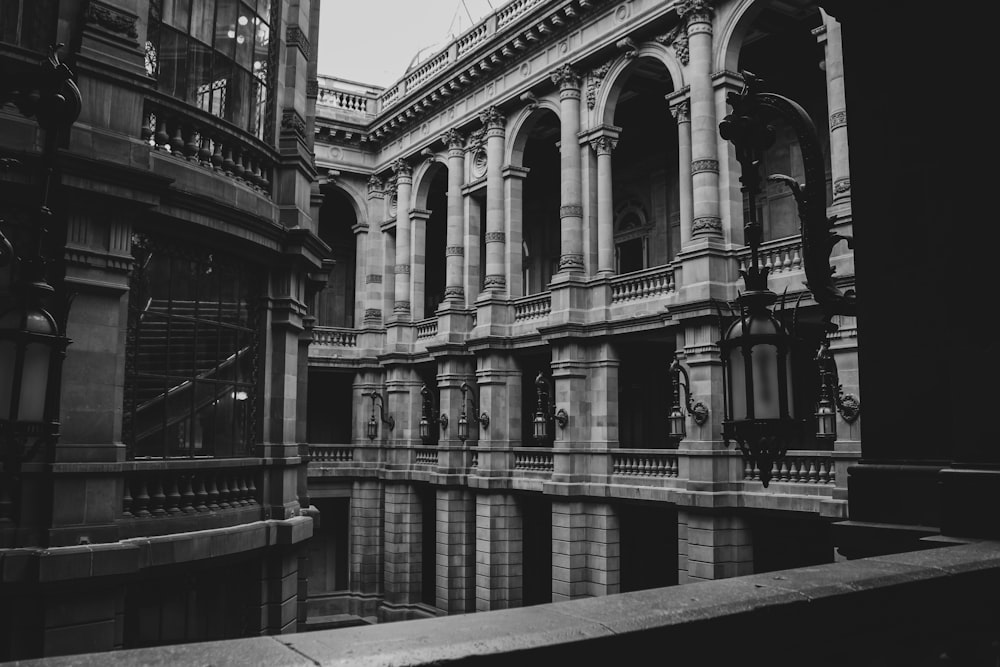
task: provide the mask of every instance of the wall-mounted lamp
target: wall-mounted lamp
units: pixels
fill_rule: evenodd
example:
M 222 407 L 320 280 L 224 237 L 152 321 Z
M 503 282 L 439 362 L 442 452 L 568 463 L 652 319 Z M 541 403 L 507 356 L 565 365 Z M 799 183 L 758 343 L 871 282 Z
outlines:
M 820 374 L 820 393 L 816 411 L 817 427 L 816 437 L 822 441 L 833 442 L 836 438 L 836 427 L 835 410 L 840 413 L 847 423 L 852 423 L 858 418 L 860 411 L 860 404 L 856 396 L 844 393 L 838 377 L 835 361 L 829 351 L 829 342 L 825 340 L 822 344 L 815 360 Z
M 550 391 L 549 382 L 540 371 L 535 380 L 537 403 L 535 416 L 533 422 L 533 433 L 535 441 L 542 443 L 550 437 L 548 422 L 554 420 L 562 429 L 567 426 L 569 415 L 561 408 L 556 410 L 553 397 L 554 391 Z
M 686 416 L 689 415 L 693 417 L 697 425 L 701 426 L 707 421 L 709 412 L 707 406 L 701 402 L 693 402 L 690 392 L 690 381 L 688 373 L 680 363 L 679 359 L 676 355 L 670 367 L 673 395 L 671 411 L 668 418 L 669 428 L 669 438 L 678 441 L 686 437 Z M 683 388 L 685 393 L 685 406 L 687 410 L 687 415 L 681 410 L 680 388 Z
M 469 431 L 469 423 L 467 418 L 465 409 L 468 401 L 467 394 L 471 392 L 472 396 L 473 410 L 472 408 L 473 418 L 484 428 L 488 428 L 490 422 L 490 418 L 486 412 L 482 412 L 479 416 L 475 416 L 479 411 L 479 404 L 478 399 L 472 387 L 468 383 L 464 382 L 461 386 L 462 396 L 462 410 L 458 422 L 458 431 L 457 435 L 460 441 L 464 442 L 468 439 Z
M 433 415 L 433 393 L 424 383 L 420 391 L 422 398 L 422 408 L 421 417 L 419 421 L 419 433 L 420 437 L 425 444 L 429 444 L 433 439 L 434 435 L 431 423 L 437 421 L 443 430 L 448 427 L 449 420 L 446 414 L 442 413 L 435 418 Z
M 393 430 L 395 425 L 394 418 L 390 415 L 386 417 L 384 407 L 384 398 L 377 390 L 373 390 L 369 393 L 362 394 L 371 398 L 372 402 L 372 410 L 370 418 L 367 424 L 367 436 L 371 441 L 378 437 L 378 420 L 376 420 L 375 410 L 377 405 L 379 409 L 379 417 L 381 421 L 387 425 L 389 430 Z
M 838 241 L 851 239 L 832 232 L 832 219 L 826 215 L 825 163 L 814 123 L 804 109 L 792 100 L 776 94 L 761 92 L 761 80 L 751 73 L 743 71 L 744 87 L 740 93 L 730 93 L 726 98 L 733 110 L 718 126 L 722 138 L 733 143 L 741 171 L 742 191 L 747 198 L 744 235 L 751 250 L 751 265 L 741 273 L 747 290 L 737 298 L 738 318 L 724 330 L 720 346 L 725 391 L 723 437 L 736 442 L 744 456 L 760 470 L 762 485 L 768 486 L 772 467 L 805 430 L 802 406 L 795 406 L 792 365 L 794 349 L 821 345 L 816 336 L 804 341 L 800 331 L 791 330 L 770 311 L 778 296 L 767 287 L 768 266 L 761 266 L 759 254 L 763 228 L 757 217 L 756 197 L 761 193 L 760 163 L 776 137 L 775 122 L 782 121 L 794 130 L 802 153 L 805 181 L 804 185 L 783 174 L 768 175 L 768 180 L 785 183 L 791 190 L 798 207 L 806 284 L 822 314 L 822 327 L 827 332 L 834 330 L 833 315 L 856 315 L 856 298 L 852 292 L 844 292 L 834 283 L 830 254 Z M 829 393 L 816 409 L 820 437 L 829 439 L 836 425 L 831 423 L 833 398 Z

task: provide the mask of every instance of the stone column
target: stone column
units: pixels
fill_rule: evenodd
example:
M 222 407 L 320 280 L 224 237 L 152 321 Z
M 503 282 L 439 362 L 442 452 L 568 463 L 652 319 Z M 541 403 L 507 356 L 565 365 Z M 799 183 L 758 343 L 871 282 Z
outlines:
M 619 132 L 611 127 L 602 130 L 600 135 L 591 139 L 590 144 L 597 156 L 597 192 L 598 260 L 598 275 L 609 276 L 615 273 L 614 256 L 614 214 L 612 190 L 612 152 L 617 144 Z
M 426 225 L 431 213 L 426 210 L 411 209 L 409 213 L 410 225 L 411 250 L 409 262 L 410 266 L 410 291 L 411 315 L 414 320 L 421 320 L 434 314 L 425 312 L 426 266 Z
M 465 291 L 463 285 L 463 279 L 465 252 L 464 247 L 464 204 L 462 190 L 465 159 L 464 137 L 452 128 L 442 138 L 448 148 L 447 228 L 446 237 L 446 276 L 445 299 L 451 306 L 465 306 Z
M 485 493 L 476 495 L 476 611 L 484 611 L 520 607 L 523 599 L 522 517 L 513 495 L 501 493 Z
M 733 515 L 710 514 L 681 507 L 678 512 L 678 584 L 693 583 L 697 581 L 720 579 L 753 573 L 753 558 L 752 533 L 745 520 Z
M 505 119 L 502 113 L 494 106 L 479 115 L 485 129 L 487 164 L 486 227 L 485 239 L 486 249 L 486 265 L 484 285 L 484 292 L 503 293 L 507 290 L 506 278 L 504 273 L 505 233 L 503 179 L 502 169 L 504 147 Z
M 678 176 L 679 182 L 680 244 L 682 249 L 690 244 L 692 235 L 693 213 L 693 185 L 690 172 L 690 166 L 692 162 L 692 148 L 690 106 L 689 100 L 684 99 L 677 102 L 671 106 L 671 112 L 677 124 L 679 165 Z
M 552 579 L 553 603 L 584 597 L 597 597 L 620 592 L 619 520 L 609 504 L 575 501 L 554 501 L 552 505 Z
M 351 612 L 362 617 L 374 617 L 382 589 L 383 557 L 382 523 L 383 505 L 383 495 L 380 480 L 358 480 L 353 482 L 350 501 L 350 574 L 349 579 L 351 591 L 357 602 L 351 602 L 357 607 L 352 607 Z
M 469 489 L 461 488 L 439 487 L 436 492 L 437 524 L 437 552 L 436 573 L 437 589 L 435 606 L 451 614 L 475 612 L 476 558 L 476 504 L 474 495 Z
M 369 255 L 369 247 L 373 242 L 374 234 L 369 235 L 369 225 L 362 223 L 357 223 L 352 229 L 356 239 L 355 264 L 355 293 L 353 303 L 353 316 L 352 320 L 354 328 L 361 328 L 368 301 L 367 279 L 368 273 L 366 269 L 367 259 Z M 315 298 L 306 300 L 311 305 L 315 302 Z M 364 289 L 360 285 L 365 285 Z
M 722 228 L 719 206 L 719 165 L 717 151 L 718 124 L 716 118 L 714 92 L 711 77 L 712 53 L 712 24 L 713 4 L 711 0 L 683 0 L 678 9 L 679 17 L 687 22 L 689 55 L 692 158 L 690 169 L 692 177 L 693 205 L 692 236 L 721 238 Z
M 395 267 L 393 316 L 404 321 L 411 321 L 410 271 L 411 235 L 409 214 L 412 179 L 412 171 L 409 165 L 400 159 L 392 166 L 395 172 L 397 185 L 396 221 Z
M 504 193 L 505 211 L 507 226 L 505 269 L 506 271 L 508 292 L 511 297 L 524 296 L 522 244 L 523 238 L 523 194 L 524 182 L 529 172 L 527 168 L 508 165 L 503 170 L 505 189 Z
M 844 69 L 840 22 L 823 12 L 824 26 L 818 30 L 820 42 L 825 42 L 825 67 L 827 86 L 830 132 L 830 153 L 834 203 L 839 203 L 850 198 L 850 179 L 847 116 L 845 96 Z M 825 40 L 822 38 L 825 29 Z
M 385 485 L 383 546 L 384 552 L 384 605 L 379 611 L 380 620 L 392 621 L 404 619 L 406 611 L 399 607 L 420 602 L 421 597 L 422 537 L 422 503 L 414 485 L 406 483 L 394 483 Z
M 561 200 L 560 213 L 561 253 L 558 268 L 559 273 L 582 273 L 584 269 L 583 253 L 581 157 L 578 136 L 580 129 L 580 75 L 568 65 L 551 75 L 552 81 L 560 87 L 560 152 Z

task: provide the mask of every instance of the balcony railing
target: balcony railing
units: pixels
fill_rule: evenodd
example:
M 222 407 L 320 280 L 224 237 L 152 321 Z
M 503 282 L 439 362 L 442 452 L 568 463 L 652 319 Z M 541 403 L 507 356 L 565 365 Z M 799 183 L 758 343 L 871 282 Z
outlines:
M 277 160 L 277 152 L 264 142 L 207 112 L 164 95 L 149 92 L 145 100 L 140 138 L 159 150 L 242 184 L 262 194 L 270 195 L 272 187 L 274 166 Z
M 518 298 L 512 301 L 514 309 L 514 321 L 519 322 L 548 316 L 551 310 L 551 294 L 548 292 L 541 293 Z
M 354 450 L 353 446 L 345 445 L 316 445 L 310 444 L 308 450 L 311 461 L 316 462 L 350 462 L 354 460 Z
M 802 270 L 802 246 L 801 237 L 797 235 L 761 244 L 759 251 L 759 260 L 762 267 L 770 267 L 770 273 L 774 275 L 790 271 Z M 749 267 L 750 253 L 749 248 L 740 251 L 737 255 L 741 272 Z
M 358 332 L 353 329 L 316 326 L 313 331 L 313 337 L 312 346 L 323 347 L 329 347 L 352 348 L 357 346 Z
M 669 265 L 651 268 L 618 276 L 611 279 L 611 303 L 617 303 L 653 297 L 675 291 L 674 268 Z
M 514 0 L 497 11 L 497 21 L 499 29 L 505 27 L 530 10 L 535 7 L 542 4 L 546 0 Z
M 665 452 L 653 452 L 646 450 L 616 450 L 612 455 L 612 466 L 613 474 L 620 475 L 644 477 L 678 477 L 678 455 Z
M 429 447 L 425 448 L 420 448 L 415 451 L 415 463 L 420 464 L 427 464 L 436 465 L 438 462 L 438 455 L 436 447 Z
M 832 453 L 828 451 L 819 451 L 803 450 L 801 451 L 790 451 L 780 463 L 775 463 L 772 467 L 772 482 L 784 482 L 814 484 L 825 484 L 834 485 L 836 481 L 836 471 Z M 760 471 L 756 465 L 752 465 L 745 459 L 744 464 L 744 480 L 760 480 Z
M 513 448 L 514 456 L 514 469 L 519 470 L 549 472 L 554 471 L 554 453 L 550 450 L 541 450 L 537 448 Z
M 436 317 L 435 317 L 422 320 L 416 323 L 416 336 L 417 340 L 431 338 L 437 335 L 438 329 L 438 322 Z

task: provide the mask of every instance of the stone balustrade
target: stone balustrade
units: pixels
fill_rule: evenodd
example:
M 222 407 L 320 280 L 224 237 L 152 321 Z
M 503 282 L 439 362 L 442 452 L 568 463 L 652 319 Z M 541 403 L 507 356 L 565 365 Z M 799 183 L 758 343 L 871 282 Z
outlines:
M 314 462 L 352 462 L 354 459 L 354 448 L 349 445 L 330 445 L 310 444 L 308 448 L 310 460 Z
M 379 92 L 375 90 L 358 90 L 353 86 L 329 77 L 320 78 L 317 96 L 317 105 L 366 117 L 368 119 L 374 117 Z
M 551 310 L 551 295 L 549 291 L 512 300 L 514 311 L 514 321 L 519 322 L 543 317 L 547 317 Z
M 610 279 L 611 289 L 611 303 L 617 303 L 653 297 L 676 291 L 673 266 L 665 265 L 617 276 Z
M 425 464 L 436 465 L 438 462 L 438 455 L 436 447 L 430 446 L 431 447 L 418 448 L 415 452 L 415 463 L 420 464 Z
M 544 450 L 537 448 L 513 448 L 514 458 L 514 469 L 519 470 L 549 472 L 554 471 L 554 453 L 550 450 Z
M 443 69 L 451 62 L 450 55 L 450 49 L 445 49 L 419 67 L 404 79 L 403 86 L 406 91 L 412 90 Z
M 481 23 L 468 32 L 457 40 L 457 52 L 459 56 L 463 55 L 474 48 L 477 45 L 486 39 L 489 33 L 487 24 Z
M 316 326 L 313 330 L 313 339 L 310 345 L 319 347 L 350 348 L 357 347 L 358 333 L 355 329 Z
M 771 275 L 777 275 L 785 272 L 802 270 L 802 246 L 801 237 L 797 235 L 762 244 L 759 250 L 759 259 L 761 266 L 769 267 Z M 740 271 L 746 270 L 750 263 L 750 249 L 743 249 L 737 255 Z
M 137 461 L 129 463 L 125 472 L 121 502 L 121 529 L 126 536 L 163 534 L 190 530 L 201 524 L 200 518 L 221 513 L 231 515 L 221 520 L 228 525 L 259 519 L 258 478 L 261 472 L 259 459 L 184 459 L 178 460 Z M 183 519 L 196 519 L 194 523 Z
M 678 477 L 678 455 L 665 452 L 658 452 L 646 450 L 617 450 L 612 453 L 612 470 L 615 475 L 646 477 Z
M 539 5 L 543 4 L 544 0 L 514 0 L 497 11 L 497 24 L 499 28 L 505 27 L 530 10 Z
M 388 89 L 379 96 L 378 101 L 378 111 L 381 112 L 385 110 L 398 100 L 401 96 L 402 84 L 397 84 Z
M 438 322 L 436 317 L 432 317 L 420 321 L 416 323 L 416 338 L 419 340 L 433 337 L 437 335 L 438 329 Z
M 802 450 L 800 451 L 790 451 L 782 461 L 774 464 L 771 471 L 772 475 L 771 483 L 782 482 L 836 485 L 836 472 L 834 460 L 831 451 L 816 451 Z M 751 465 L 748 460 L 744 460 L 744 480 L 760 480 L 760 471 L 756 465 Z
M 274 149 L 249 133 L 240 131 L 230 124 L 209 113 L 167 97 L 149 93 L 145 99 L 140 138 L 162 153 L 167 154 L 244 185 L 262 194 L 270 196 L 277 154 Z

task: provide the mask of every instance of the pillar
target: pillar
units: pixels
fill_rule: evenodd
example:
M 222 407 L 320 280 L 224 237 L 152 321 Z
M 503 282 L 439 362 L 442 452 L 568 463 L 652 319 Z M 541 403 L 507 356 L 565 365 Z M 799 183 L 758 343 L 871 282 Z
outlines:
M 349 579 L 352 596 L 358 600 L 357 607 L 351 610 L 358 616 L 371 618 L 375 616 L 379 597 L 382 591 L 383 557 L 383 538 L 382 534 L 383 496 L 381 484 L 378 480 L 357 480 L 352 483 L 350 505 L 350 574 Z
M 476 533 L 476 611 L 484 611 L 520 607 L 523 599 L 523 581 L 522 518 L 514 496 L 509 494 L 477 494 L 475 523 Z
M 409 213 L 410 225 L 411 250 L 409 259 L 410 271 L 410 293 L 411 313 L 413 320 L 421 320 L 434 314 L 425 312 L 426 265 L 426 225 L 431 213 L 426 210 L 411 209 Z
M 830 153 L 834 204 L 850 198 L 850 179 L 848 137 L 843 55 L 840 22 L 822 11 L 825 30 L 825 40 L 820 36 L 820 41 L 825 41 L 825 70 L 826 74 L 830 130 Z
M 712 4 L 706 0 L 684 0 L 678 8 L 678 16 L 687 22 L 689 57 L 692 160 L 690 166 L 692 181 L 693 205 L 692 236 L 718 238 L 723 234 L 719 206 L 719 165 L 717 151 L 718 124 L 716 118 L 713 84 L 711 78 L 712 56 Z
M 396 177 L 397 194 L 396 203 L 396 230 L 393 317 L 405 321 L 411 320 L 410 256 L 411 252 L 410 205 L 412 178 L 412 171 L 409 165 L 400 159 L 393 164 Z
M 582 214 L 582 180 L 581 157 L 578 135 L 580 131 L 580 75 L 567 64 L 551 75 L 552 81 L 558 85 L 560 90 L 560 173 L 561 179 L 560 204 L 560 245 L 561 251 L 558 269 L 560 273 L 584 273 Z
M 578 501 L 555 501 L 552 505 L 552 550 L 552 580 L 553 602 L 557 602 L 584 597 L 597 597 L 620 592 L 619 521 L 609 504 Z
M 405 606 L 419 603 L 422 569 L 422 506 L 420 497 L 414 485 L 406 483 L 392 483 L 385 486 L 383 538 L 384 562 L 384 606 L 379 611 L 380 620 L 392 621 L 406 618 Z
M 753 574 L 753 558 L 752 535 L 749 525 L 744 519 L 733 515 L 707 513 L 681 508 L 678 512 L 678 583 L 682 584 Z
M 617 128 L 604 128 L 600 135 L 591 139 L 590 144 L 597 157 L 597 199 L 598 253 L 598 275 L 609 276 L 615 274 L 614 253 L 614 219 L 612 171 L 612 152 L 617 145 L 618 133 Z
M 486 223 L 485 241 L 486 249 L 486 264 L 484 286 L 484 292 L 504 293 L 507 288 L 504 270 L 505 242 L 504 200 L 502 167 L 503 163 L 505 117 L 496 107 L 491 107 L 479 115 L 485 129 L 487 166 Z
M 436 607 L 451 614 L 475 612 L 476 552 L 476 503 L 472 492 L 465 488 L 438 488 L 436 501 L 437 517 Z
M 523 283 L 523 194 L 524 182 L 529 172 L 527 168 L 508 165 L 503 169 L 505 213 L 507 222 L 507 227 L 505 267 L 507 279 L 508 294 L 513 297 L 525 295 L 526 287 Z
M 445 300 L 449 305 L 463 307 L 465 303 L 465 291 L 463 285 L 463 279 L 465 252 L 464 243 L 464 206 L 462 190 L 465 160 L 464 137 L 452 128 L 442 138 L 448 149 L 447 227 L 446 236 L 446 277 Z
M 679 185 L 680 240 L 681 250 L 690 244 L 692 236 L 693 212 L 693 184 L 690 172 L 690 166 L 692 162 L 692 149 L 690 103 L 688 99 L 683 99 L 673 104 L 670 109 L 677 126 L 679 167 L 678 171 Z

